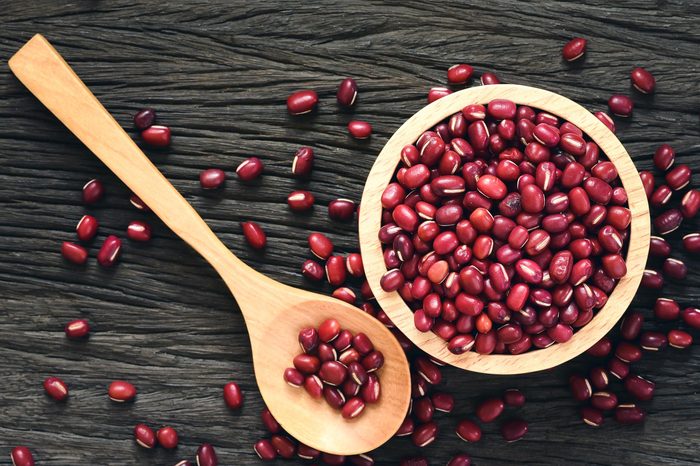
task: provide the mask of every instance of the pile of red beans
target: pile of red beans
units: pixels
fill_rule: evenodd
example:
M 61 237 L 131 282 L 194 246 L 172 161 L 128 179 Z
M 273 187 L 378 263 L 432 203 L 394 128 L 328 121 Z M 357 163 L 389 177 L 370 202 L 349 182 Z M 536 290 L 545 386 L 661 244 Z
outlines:
M 324 398 L 329 405 L 341 411 L 342 417 L 346 419 L 353 419 L 361 415 L 367 404 L 378 403 L 380 395 L 380 383 L 377 371 L 385 364 L 383 354 L 375 349 L 370 339 L 363 333 L 352 334 L 349 330 L 341 328 L 340 323 L 334 319 L 326 319 L 317 329 L 311 327 L 303 329 L 299 332 L 298 341 L 303 352 L 293 358 L 293 366 L 284 371 L 284 380 L 293 387 L 303 387 L 312 398 Z
M 400 168 L 382 195 L 383 225 L 379 233 L 388 270 L 380 282 L 385 291 L 398 291 L 414 312 L 415 327 L 422 332 L 433 331 L 447 341 L 450 352 L 460 354 L 473 349 L 480 354 L 503 353 L 518 354 L 570 340 L 575 330 L 589 323 L 596 310 L 604 306 L 617 281 L 627 273 L 623 253 L 631 217 L 615 166 L 605 159 L 596 143 L 587 140 L 579 128 L 551 114 L 499 98 L 485 105 L 472 104 L 421 135 L 415 143 L 402 148 Z

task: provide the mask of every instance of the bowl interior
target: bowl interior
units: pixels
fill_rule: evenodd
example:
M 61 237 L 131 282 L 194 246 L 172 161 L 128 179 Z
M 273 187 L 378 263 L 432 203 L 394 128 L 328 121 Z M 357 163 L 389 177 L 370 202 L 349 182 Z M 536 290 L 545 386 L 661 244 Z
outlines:
M 630 157 L 616 136 L 588 110 L 569 99 L 546 90 L 521 85 L 501 84 L 465 89 L 442 98 L 423 108 L 404 123 L 393 135 L 380 153 L 369 174 L 362 197 L 359 224 L 360 243 L 366 275 L 370 286 L 379 304 L 397 327 L 415 344 L 435 358 L 466 370 L 494 374 L 519 374 L 547 369 L 563 363 L 584 352 L 606 334 L 620 319 L 637 291 L 647 259 L 650 236 L 650 220 L 648 203 L 639 175 Z M 386 293 L 379 285 L 380 278 L 387 270 L 383 259 L 382 248 L 377 236 L 381 225 L 381 194 L 392 178 L 400 161 L 400 152 L 405 145 L 414 143 L 420 134 L 470 104 L 486 104 L 494 99 L 509 99 L 519 105 L 525 105 L 551 113 L 576 125 L 592 140 L 615 165 L 622 183 L 628 195 L 628 207 L 632 215 L 626 261 L 627 275 L 620 280 L 603 308 L 598 311 L 590 323 L 578 330 L 568 342 L 518 355 L 481 355 L 472 351 L 459 355 L 452 354 L 447 348 L 446 342 L 432 332 L 423 333 L 415 329 L 412 312 L 397 292 Z

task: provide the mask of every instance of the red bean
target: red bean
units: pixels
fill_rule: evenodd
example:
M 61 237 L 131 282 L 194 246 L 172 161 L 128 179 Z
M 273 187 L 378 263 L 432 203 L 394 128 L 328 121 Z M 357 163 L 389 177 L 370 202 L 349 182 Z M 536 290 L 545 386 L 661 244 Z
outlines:
M 287 202 L 291 210 L 297 212 L 301 212 L 310 210 L 313 207 L 315 199 L 312 193 L 308 191 L 299 190 L 297 191 L 292 191 L 287 198 Z
M 658 298 L 654 305 L 654 313 L 656 318 L 662 320 L 677 320 L 680 316 L 680 307 L 675 300 L 666 298 Z
M 370 123 L 364 121 L 356 120 L 352 120 L 347 124 L 348 131 L 353 138 L 358 139 L 366 139 L 370 137 L 372 133 L 372 127 Z
M 148 212 L 151 210 L 150 209 L 137 195 L 132 193 L 130 197 L 130 203 L 137 209 L 144 212 Z
M 502 399 L 498 398 L 491 398 L 484 401 L 477 405 L 475 413 L 478 418 L 483 422 L 487 423 L 492 422 L 500 416 L 504 409 L 504 403 Z
M 220 169 L 210 168 L 212 169 L 203 170 L 200 174 L 199 178 L 200 180 L 200 184 L 203 189 L 216 189 L 220 187 L 224 182 L 226 178 L 226 175 L 224 171 Z
M 654 164 L 659 170 L 664 171 L 668 170 L 673 164 L 675 160 L 675 151 L 669 144 L 663 144 L 656 149 L 654 154 L 653 159 Z
M 171 143 L 171 131 L 169 127 L 160 125 L 152 125 L 141 132 L 141 138 L 149 145 L 155 147 L 168 147 Z
M 204 443 L 197 449 L 196 456 L 197 466 L 218 466 L 218 459 L 214 447 L 210 444 Z
M 337 199 L 330 202 L 328 208 L 328 212 L 329 216 L 332 220 L 341 221 L 349 221 L 353 219 L 356 210 L 356 206 L 354 201 L 347 199 Z
M 595 112 L 594 114 L 609 130 L 615 134 L 616 130 L 615 124 L 611 117 L 604 112 Z
M 159 429 L 156 434 L 157 439 L 159 444 L 163 447 L 167 449 L 173 449 L 177 447 L 179 439 L 176 430 L 171 427 L 167 426 Z
M 647 269 L 644 270 L 641 282 L 641 286 L 646 288 L 655 289 L 661 289 L 664 284 L 664 280 L 662 275 L 658 272 L 654 270 Z
M 255 157 L 251 157 L 240 163 L 236 170 L 236 173 L 240 180 L 246 182 L 251 181 L 257 178 L 263 172 L 264 166 L 262 162 L 259 158 Z
M 318 102 L 318 96 L 316 92 L 312 90 L 301 90 L 290 95 L 287 99 L 287 106 L 288 112 L 292 115 L 301 115 L 312 111 Z
M 680 209 L 683 216 L 686 219 L 694 218 L 700 210 L 700 190 L 692 189 L 685 194 L 681 200 L 681 205 Z
M 653 93 L 655 89 L 656 81 L 654 77 L 650 72 L 645 69 L 641 67 L 635 67 L 631 72 L 631 80 L 634 87 L 640 92 L 645 94 L 649 94 Z
M 425 447 L 434 442 L 437 436 L 438 432 L 438 425 L 434 422 L 427 422 L 429 423 L 422 424 L 415 428 L 414 432 L 411 436 L 412 441 L 414 445 L 420 448 Z
M 150 241 L 152 234 L 151 227 L 146 223 L 142 221 L 133 221 L 128 224 L 127 230 L 127 236 L 130 240 L 140 242 L 146 242 Z
M 583 422 L 593 427 L 598 427 L 602 424 L 604 420 L 602 412 L 600 410 L 590 407 L 582 407 L 581 410 L 581 417 Z
M 668 340 L 669 346 L 680 349 L 684 349 L 690 346 L 693 342 L 693 338 L 691 334 L 682 330 L 678 330 L 674 329 L 669 331 L 667 336 Z
M 481 439 L 482 435 L 482 431 L 480 427 L 474 422 L 468 419 L 464 419 L 458 423 L 456 430 L 456 435 L 461 439 L 468 442 L 477 442 Z
M 513 419 L 511 420 L 505 421 L 501 427 L 501 433 L 504 439 L 508 442 L 513 442 L 522 439 L 528 430 L 528 425 L 526 421 L 519 419 Z
M 675 191 L 677 191 L 685 187 L 690 183 L 692 174 L 691 170 L 686 164 L 681 164 L 676 166 L 666 173 L 665 179 L 667 184 Z
M 227 406 L 231 409 L 238 409 L 242 406 L 243 402 L 243 395 L 241 390 L 239 386 L 234 382 L 230 382 L 225 385 L 223 391 L 224 400 Z
M 671 258 L 667 258 L 662 265 L 664 274 L 676 280 L 685 280 L 688 270 L 688 269 L 684 262 L 680 260 Z
M 630 375 L 624 379 L 624 383 L 625 389 L 633 396 L 637 399 L 643 401 L 650 401 L 653 397 L 655 387 L 654 383 L 637 375 Z
M 65 259 L 76 264 L 84 265 L 87 260 L 88 254 L 87 250 L 83 247 L 77 244 L 69 242 L 63 242 L 62 244 L 61 253 Z
M 115 264 L 120 254 L 121 248 L 121 241 L 118 237 L 111 235 L 106 238 L 97 255 L 97 260 L 100 265 L 104 267 L 110 267 Z
M 14 466 L 34 466 L 35 464 L 33 456 L 31 452 L 28 447 L 24 446 L 17 446 L 12 449 L 10 456 Z
M 627 405 L 622 405 L 618 406 L 615 410 L 614 415 L 615 420 L 621 424 L 635 424 L 643 422 L 645 418 L 645 412 L 632 403 Z
M 525 395 L 518 389 L 507 389 L 504 393 L 503 398 L 506 405 L 513 407 L 520 407 L 524 406 L 525 402 Z
M 562 49 L 562 55 L 565 60 L 570 62 L 578 59 L 584 55 L 586 50 L 587 40 L 579 37 L 576 37 L 567 42 Z
M 149 449 L 153 448 L 156 444 L 156 436 L 151 428 L 144 424 L 137 424 L 134 428 L 134 434 L 135 440 L 141 447 Z
M 470 65 L 464 64 L 458 64 L 450 67 L 447 71 L 447 79 L 450 84 L 463 84 L 467 82 L 471 79 L 473 73 L 473 69 Z
M 628 117 L 632 115 L 634 105 L 632 100 L 628 96 L 624 95 L 617 94 L 610 97 L 608 101 L 608 105 L 612 113 L 618 116 L 624 117 Z
M 316 262 L 312 260 L 306 260 L 302 266 L 302 275 L 311 280 L 318 281 L 322 280 L 325 274 L 324 269 L 321 265 Z
M 452 93 L 452 91 L 445 87 L 434 87 L 429 90 L 427 98 L 429 104 L 435 101 Z
M 286 368 L 283 374 L 283 377 L 286 383 L 296 388 L 301 387 L 304 382 L 305 377 L 300 371 L 295 368 Z
M 273 461 L 277 457 L 277 453 L 271 441 L 267 439 L 261 439 L 254 444 L 253 449 L 260 459 L 264 461 Z M 198 450 L 197 460 L 199 466 L 201 466 L 199 460 L 200 456 Z
M 587 353 L 593 356 L 598 357 L 605 357 L 611 352 L 612 348 L 612 343 L 607 337 L 603 337 L 602 339 L 595 343 L 592 347 L 587 350 Z
M 116 380 L 111 383 L 108 389 L 108 395 L 111 400 L 117 402 L 125 402 L 132 401 L 135 397 L 137 393 L 136 389 L 131 383 L 121 380 Z
M 139 111 L 135 114 L 133 118 L 134 126 L 139 130 L 144 130 L 148 128 L 154 124 L 156 120 L 156 111 L 151 108 L 146 108 Z
M 300 147 L 295 153 L 292 164 L 292 174 L 301 178 L 309 176 L 312 170 L 314 162 L 314 153 L 313 148 L 304 146 L 306 147 Z
M 482 85 L 487 85 L 500 84 L 501 82 L 497 76 L 494 73 L 489 72 L 483 73 L 480 79 L 480 81 Z
M 57 401 L 64 401 L 68 397 L 69 393 L 67 385 L 60 379 L 56 377 L 49 377 L 44 380 L 43 385 L 45 392 L 51 397 Z
M 358 92 L 358 88 L 356 83 L 353 78 L 348 77 L 343 80 L 340 84 L 338 88 L 337 95 L 337 100 L 340 105 L 347 107 L 352 107 L 355 103 Z
M 683 245 L 686 251 L 690 253 L 696 253 L 700 252 L 700 233 L 691 233 L 683 237 Z
M 84 338 L 88 335 L 90 330 L 90 326 L 87 320 L 83 319 L 78 319 L 67 323 L 64 328 L 65 333 L 67 338 L 72 340 L 76 340 Z
M 77 235 L 79 240 L 84 241 L 88 241 L 92 239 L 96 235 L 99 224 L 98 220 L 94 216 L 88 215 L 84 215 L 78 223 L 76 227 Z
M 93 205 L 100 201 L 104 195 L 104 188 L 103 183 L 96 179 L 92 179 L 85 184 L 82 189 L 82 198 L 84 203 L 88 205 Z
M 685 323 L 693 328 L 700 329 L 700 309 L 688 307 L 684 309 L 682 313 L 682 317 Z
M 666 335 L 660 332 L 648 331 L 641 334 L 640 339 L 640 346 L 645 350 L 653 351 L 657 351 L 661 348 L 665 347 L 669 343 Z
M 577 375 L 572 375 L 569 380 L 569 384 L 574 398 L 578 401 L 584 401 L 588 399 L 592 396 L 592 388 L 589 380 L 581 376 Z

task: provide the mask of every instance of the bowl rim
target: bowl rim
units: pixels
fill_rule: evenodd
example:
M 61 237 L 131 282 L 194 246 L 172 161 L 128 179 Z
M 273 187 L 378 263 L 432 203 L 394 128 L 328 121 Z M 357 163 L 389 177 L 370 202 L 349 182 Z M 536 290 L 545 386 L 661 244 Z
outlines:
M 651 233 L 649 207 L 641 180 L 632 160 L 619 139 L 596 117 L 582 106 L 566 97 L 540 88 L 510 84 L 499 84 L 468 88 L 448 95 L 424 107 L 408 119 L 388 140 L 371 168 L 364 187 L 358 224 L 361 250 L 367 281 L 378 303 L 396 327 L 416 345 L 435 359 L 469 371 L 503 375 L 529 373 L 552 368 L 581 354 L 606 335 L 622 316 L 632 300 L 640 284 L 647 258 Z M 631 212 L 630 232 L 626 258 L 627 274 L 620 279 L 604 307 L 599 310 L 588 324 L 577 330 L 569 341 L 517 355 L 503 354 L 482 355 L 471 351 L 456 356 L 447 349 L 447 342 L 431 331 L 423 333 L 416 329 L 413 322 L 413 313 L 397 292 L 385 292 L 379 284 L 380 277 L 387 271 L 378 234 L 381 224 L 381 195 L 393 176 L 400 161 L 401 150 L 405 145 L 414 143 L 420 134 L 470 104 L 485 104 L 495 99 L 508 99 L 519 105 L 526 105 L 555 115 L 576 125 L 594 142 L 615 166 L 628 196 L 628 208 Z

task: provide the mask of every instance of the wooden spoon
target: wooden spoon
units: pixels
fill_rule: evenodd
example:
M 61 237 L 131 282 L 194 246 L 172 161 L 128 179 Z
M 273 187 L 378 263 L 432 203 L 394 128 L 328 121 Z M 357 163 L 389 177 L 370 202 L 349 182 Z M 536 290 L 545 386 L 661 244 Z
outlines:
M 650 219 L 648 203 L 638 172 L 622 144 L 610 130 L 584 107 L 560 95 L 541 89 L 526 86 L 505 84 L 483 86 L 466 89 L 441 98 L 416 113 L 397 130 L 378 156 L 369 174 L 362 197 L 359 224 L 361 250 L 368 282 L 378 302 L 394 324 L 415 344 L 435 358 L 466 370 L 494 374 L 517 374 L 544 370 L 563 363 L 582 353 L 607 334 L 624 313 L 638 289 L 647 259 L 650 239 Z M 577 126 L 592 139 L 615 165 L 628 196 L 628 206 L 632 215 L 629 242 L 626 259 L 627 273 L 618 283 L 605 306 L 599 310 L 589 324 L 578 330 L 568 342 L 518 355 L 481 355 L 473 351 L 458 355 L 452 354 L 447 348 L 446 342 L 432 332 L 422 333 L 415 328 L 412 312 L 397 292 L 386 293 L 379 284 L 380 278 L 387 271 L 377 234 L 381 225 L 381 194 L 393 176 L 400 161 L 401 150 L 405 145 L 414 143 L 423 132 L 470 104 L 486 104 L 494 99 L 508 99 L 520 105 L 527 105 L 556 115 L 569 121 Z
M 94 96 L 60 55 L 43 36 L 37 34 L 8 61 L 10 68 L 23 84 L 179 236 L 205 258 L 219 273 L 236 299 L 245 319 L 250 337 L 256 378 L 262 397 L 274 416 L 287 432 L 301 442 L 324 452 L 341 455 L 353 455 L 373 450 L 387 441 L 397 431 L 407 412 L 410 400 L 410 378 L 409 367 L 403 351 L 396 339 L 384 325 L 356 307 L 332 298 L 298 289 L 279 283 L 257 272 L 245 264 L 226 248 L 192 207 L 163 176 Z M 297 339 L 299 330 L 305 327 L 316 326 L 329 317 L 337 318 L 343 327 L 355 333 L 364 332 L 384 355 L 385 363 L 379 373 L 381 384 L 380 403 L 369 405 L 359 418 L 347 421 L 323 400 L 312 399 L 303 388 L 291 388 L 283 379 L 284 369 L 291 366 L 293 357 L 301 352 Z

